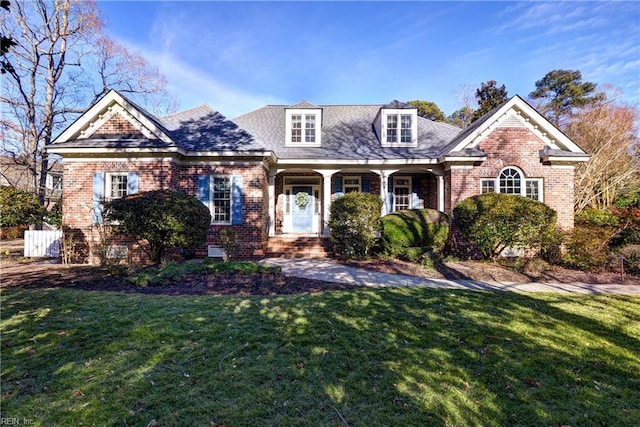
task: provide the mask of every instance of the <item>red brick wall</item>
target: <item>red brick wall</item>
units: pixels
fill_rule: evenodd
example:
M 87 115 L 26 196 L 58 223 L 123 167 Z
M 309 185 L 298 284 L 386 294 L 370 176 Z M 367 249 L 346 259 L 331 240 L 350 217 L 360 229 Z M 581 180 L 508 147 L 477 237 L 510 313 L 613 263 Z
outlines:
M 132 125 L 129 120 L 128 120 L 118 113 L 117 113 L 112 117 L 97 130 L 93 133 L 100 135 L 141 135 L 141 132 Z
M 181 165 L 171 161 L 134 161 L 122 159 L 113 161 L 77 162 L 66 161 L 64 165 L 63 227 L 82 235 L 88 240 L 96 239 L 96 228 L 93 223 L 93 172 L 139 172 L 139 192 L 148 191 L 166 188 L 180 189 L 194 196 L 198 195 L 198 176 L 206 174 L 242 175 L 243 179 L 243 225 L 233 225 L 241 247 L 240 258 L 257 258 L 263 256 L 266 245 L 266 208 L 262 200 L 268 200 L 267 174 L 261 162 L 245 166 L 218 166 L 214 165 L 198 166 Z M 218 234 L 221 229 L 232 226 L 211 225 L 206 244 L 198 253 L 206 256 L 206 245 L 218 243 Z M 89 257 L 95 262 L 97 257 L 93 254 Z M 138 253 L 133 259 L 142 257 Z M 140 252 L 132 247 L 134 253 Z
M 221 230 L 231 227 L 235 230 L 237 239 L 241 247 L 240 258 L 259 258 L 263 256 L 266 248 L 267 237 L 268 181 L 268 174 L 261 162 L 246 166 L 213 165 L 183 166 L 180 171 L 177 186 L 187 193 L 197 197 L 198 189 L 198 176 L 205 175 L 237 175 L 243 177 L 243 225 L 212 225 L 209 230 L 206 245 L 219 245 L 218 237 Z M 205 251 L 202 255 L 206 255 L 206 246 Z
M 455 205 L 466 198 L 479 194 L 481 190 L 481 178 L 496 178 L 503 169 L 509 166 L 515 166 L 523 172 L 526 178 L 543 178 L 543 201 L 558 213 L 558 226 L 567 229 L 573 228 L 574 205 L 573 198 L 574 190 L 573 185 L 574 173 L 572 168 L 553 168 L 548 164 L 542 164 L 539 152 L 545 148 L 545 144 L 534 134 L 525 128 L 499 128 L 491 132 L 479 145 L 479 148 L 487 154 L 487 160 L 469 169 L 452 168 L 446 175 L 446 186 L 450 197 L 446 201 L 446 209 L 449 215 Z

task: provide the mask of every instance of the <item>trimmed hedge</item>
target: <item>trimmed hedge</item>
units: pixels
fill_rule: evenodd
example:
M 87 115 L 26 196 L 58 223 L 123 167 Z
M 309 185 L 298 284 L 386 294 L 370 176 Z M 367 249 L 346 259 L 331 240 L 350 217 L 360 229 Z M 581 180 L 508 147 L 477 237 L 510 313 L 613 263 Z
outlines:
M 453 226 L 459 230 L 469 243 L 479 250 L 485 258 L 496 259 L 506 247 L 525 248 L 532 250 L 539 250 L 546 246 L 555 235 L 556 219 L 557 215 L 555 211 L 543 203 L 522 196 L 496 193 L 488 193 L 465 199 L 456 206 L 453 211 Z
M 334 201 L 331 206 L 329 226 L 330 230 L 330 237 L 333 247 L 333 251 L 336 256 L 346 259 L 363 259 L 369 257 L 372 253 L 382 230 L 381 219 L 382 201 L 379 196 L 374 194 L 353 192 L 345 194 Z
M 449 231 L 449 217 L 442 212 L 432 209 L 413 209 L 393 213 L 382 217 L 382 230 L 381 248 L 383 253 L 390 256 L 403 255 L 411 248 L 431 248 L 437 252 L 445 245 Z

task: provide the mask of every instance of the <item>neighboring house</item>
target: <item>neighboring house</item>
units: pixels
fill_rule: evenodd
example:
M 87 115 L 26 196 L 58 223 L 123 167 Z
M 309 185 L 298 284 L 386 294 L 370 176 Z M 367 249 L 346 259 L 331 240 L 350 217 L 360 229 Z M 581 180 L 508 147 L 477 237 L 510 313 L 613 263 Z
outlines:
M 0 156 L 0 185 L 12 187 L 21 190 L 37 194 L 36 184 L 33 181 L 33 175 L 27 166 L 15 160 L 9 156 Z M 46 177 L 45 190 L 45 207 L 50 208 L 62 197 L 62 188 L 63 168 L 60 162 L 50 163 L 49 162 L 50 169 Z M 39 162 L 36 168 L 40 168 Z
M 267 106 L 231 120 L 205 105 L 163 118 L 154 117 L 115 91 L 111 91 L 90 108 L 55 140 L 48 150 L 64 157 L 64 226 L 86 231 L 99 221 L 102 201 L 137 192 L 165 188 L 181 189 L 199 198 L 211 211 L 212 221 L 207 243 L 209 254 L 217 254 L 217 235 L 224 227 L 234 227 L 242 247 L 242 257 L 261 257 L 274 251 L 273 243 L 287 237 L 312 236 L 327 237 L 330 204 L 343 193 L 358 191 L 379 194 L 384 202 L 384 213 L 415 208 L 433 208 L 450 214 L 457 203 L 473 195 L 492 191 L 515 194 L 543 201 L 558 212 L 558 226 L 567 229 L 573 228 L 574 165 L 588 160 L 588 155 L 517 95 L 464 130 L 419 117 L 414 106 L 396 101 L 386 105 L 315 105 L 305 102 L 289 106 Z

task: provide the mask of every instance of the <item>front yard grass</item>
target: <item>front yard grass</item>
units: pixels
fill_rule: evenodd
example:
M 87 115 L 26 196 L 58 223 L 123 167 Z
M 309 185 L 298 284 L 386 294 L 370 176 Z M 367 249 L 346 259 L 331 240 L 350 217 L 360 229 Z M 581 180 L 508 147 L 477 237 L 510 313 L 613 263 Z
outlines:
M 231 297 L 227 296 L 176 297 L 71 290 L 4 288 L 1 295 L 2 371 L 2 416 L 31 420 L 34 426 L 105 425 L 160 426 L 169 425 L 206 426 L 300 426 L 551 425 L 640 425 L 640 299 L 626 296 L 573 296 L 553 294 L 524 294 L 422 289 L 369 289 L 288 296 Z

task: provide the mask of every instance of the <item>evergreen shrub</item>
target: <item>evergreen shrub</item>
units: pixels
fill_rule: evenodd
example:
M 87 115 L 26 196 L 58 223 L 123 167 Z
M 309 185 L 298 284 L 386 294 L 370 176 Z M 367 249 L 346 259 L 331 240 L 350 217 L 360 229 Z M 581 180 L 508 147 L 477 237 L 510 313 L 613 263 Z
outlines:
M 334 254 L 340 258 L 349 259 L 364 259 L 371 256 L 382 231 L 381 219 L 382 201 L 378 195 L 354 192 L 345 194 L 334 201 L 331 206 L 329 226 L 330 230 L 330 237 L 333 247 Z
M 45 212 L 43 208 L 35 194 L 8 186 L 0 186 L 0 227 L 4 229 L 11 227 L 25 227 L 34 224 L 41 225 Z
M 204 245 L 211 220 L 209 209 L 196 198 L 179 191 L 169 190 L 157 190 L 136 194 L 113 200 L 105 204 L 105 220 L 112 225 L 114 232 L 132 237 L 140 243 L 143 250 L 148 243 L 147 253 L 154 264 L 161 262 L 167 249 L 178 248 L 185 250 L 192 250 Z
M 449 231 L 449 217 L 445 214 L 433 209 L 412 209 L 393 213 L 382 217 L 382 230 L 381 249 L 385 255 L 411 258 L 415 257 L 416 248 L 422 248 L 420 255 L 427 249 L 431 249 L 437 252 L 445 245 Z
M 548 244 L 551 238 L 555 235 L 556 217 L 556 212 L 545 204 L 532 199 L 516 195 L 496 193 L 486 193 L 463 200 L 454 208 L 452 225 L 458 229 L 467 241 L 481 252 L 484 258 L 494 259 L 500 255 L 506 247 L 525 248 L 529 251 L 539 251 Z

